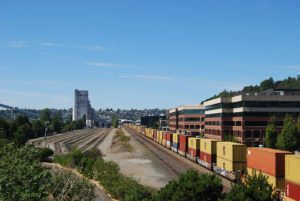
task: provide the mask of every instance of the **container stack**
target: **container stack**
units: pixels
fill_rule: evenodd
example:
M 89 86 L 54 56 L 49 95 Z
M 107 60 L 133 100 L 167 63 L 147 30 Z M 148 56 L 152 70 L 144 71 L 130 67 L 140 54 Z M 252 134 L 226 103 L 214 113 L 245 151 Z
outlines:
M 285 187 L 286 195 L 285 200 L 295 201 L 299 201 L 300 199 L 300 155 L 286 155 L 285 158 Z
M 200 164 L 205 167 L 209 169 L 212 169 L 214 163 L 215 165 L 216 161 L 216 146 L 217 140 L 213 139 L 200 139 L 200 155 L 197 160 L 199 164 Z
M 187 158 L 191 159 L 189 160 L 197 161 L 197 157 L 201 156 L 200 155 L 200 138 L 193 137 L 189 137 L 191 138 L 188 138 L 188 149 Z
M 180 134 L 176 133 L 174 133 L 172 137 L 173 137 L 172 148 L 173 151 L 177 153 L 179 148 L 179 140 Z
M 162 144 L 165 148 L 166 144 L 167 138 L 167 133 L 165 132 L 163 132 L 163 137 Z
M 230 172 L 245 171 L 247 163 L 246 162 L 246 149 L 247 149 L 246 145 L 238 143 L 230 142 L 217 142 L 217 160 L 216 158 L 217 163 L 217 167 L 218 167 L 228 172 Z
M 268 181 L 275 189 L 280 191 L 284 191 L 284 187 L 285 167 L 285 156 L 288 154 L 293 154 L 290 152 L 273 149 L 267 148 L 265 148 L 249 147 L 247 150 L 247 170 L 249 175 L 257 174 L 261 173 L 262 175 L 266 176 Z
M 173 134 L 168 132 L 167 135 L 166 146 L 167 148 L 171 148 L 173 140 L 173 135 L 172 137 Z
M 186 152 L 188 151 L 188 138 L 193 137 L 194 136 L 189 135 L 185 135 L 181 134 L 180 137 L 179 148 L 178 153 L 183 156 L 186 156 Z
M 158 143 L 162 145 L 163 137 L 163 131 L 159 131 Z

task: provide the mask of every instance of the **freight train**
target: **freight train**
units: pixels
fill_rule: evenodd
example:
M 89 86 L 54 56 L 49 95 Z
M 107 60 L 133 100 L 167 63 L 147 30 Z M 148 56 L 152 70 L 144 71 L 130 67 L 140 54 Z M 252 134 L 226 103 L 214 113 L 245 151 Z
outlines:
M 198 136 L 187 135 L 162 131 L 134 125 L 126 124 L 125 126 L 135 130 L 140 134 L 148 137 L 162 146 L 172 150 L 172 151 L 181 155 L 210 170 L 215 172 L 232 181 L 235 181 L 247 174 L 251 175 L 260 173 L 267 177 L 269 183 L 272 184 L 276 191 L 285 194 L 285 200 L 293 201 L 298 200 L 300 201 L 300 171 L 298 170 L 300 166 L 300 155 L 295 155 L 290 152 L 266 148 L 248 147 L 243 144 L 231 142 L 220 141 L 213 139 L 202 138 Z

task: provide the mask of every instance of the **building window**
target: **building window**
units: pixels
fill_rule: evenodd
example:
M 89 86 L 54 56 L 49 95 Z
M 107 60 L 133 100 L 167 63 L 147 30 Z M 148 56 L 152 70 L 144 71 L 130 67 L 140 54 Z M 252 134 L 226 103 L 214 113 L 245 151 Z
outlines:
M 260 132 L 258 131 L 254 131 L 253 135 L 254 133 L 254 138 L 259 138 Z
M 185 129 L 189 129 L 189 126 L 187 125 L 185 125 Z
M 241 121 L 236 121 L 236 126 L 241 126 Z
M 196 129 L 200 129 L 200 125 L 196 125 Z
M 190 125 L 190 129 L 194 129 L 194 125 Z
M 245 138 L 251 138 L 251 131 L 245 131 Z

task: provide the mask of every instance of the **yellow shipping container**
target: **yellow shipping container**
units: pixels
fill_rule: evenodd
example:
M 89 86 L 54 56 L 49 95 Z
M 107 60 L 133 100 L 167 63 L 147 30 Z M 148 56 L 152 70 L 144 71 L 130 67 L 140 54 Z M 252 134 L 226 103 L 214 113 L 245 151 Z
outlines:
M 196 149 L 200 149 L 200 138 L 193 137 L 189 137 L 191 138 L 188 138 L 188 144 L 189 148 Z
M 217 142 L 217 157 L 221 157 L 227 160 L 232 161 L 241 161 L 245 162 L 247 159 L 246 151 L 247 149 L 246 145 L 238 143 L 228 142 Z
M 162 144 L 163 135 L 163 131 L 159 131 L 159 139 L 158 140 L 159 144 Z
M 299 172 L 300 164 L 300 155 L 286 155 L 285 158 L 285 176 L 286 180 L 290 181 L 299 185 L 300 185 L 300 170 Z
M 201 138 L 200 141 L 200 151 L 203 152 L 207 153 L 208 154 L 216 154 L 216 146 L 217 140 L 213 139 L 205 139 Z
M 276 189 L 285 190 L 285 177 L 277 177 L 267 174 L 263 172 L 261 172 L 258 170 L 255 171 L 255 172 L 257 176 L 260 172 L 263 176 L 266 176 L 267 178 L 268 183 L 272 185 Z M 252 172 L 256 169 L 248 168 L 247 169 L 248 173 L 251 177 L 252 176 L 254 172 Z
M 217 156 L 217 166 L 227 171 L 231 172 L 242 171 L 246 170 L 247 165 L 245 161 L 241 162 L 242 161 L 233 161 L 222 158 Z
M 179 139 L 180 135 L 181 134 L 175 133 L 172 135 L 173 141 L 173 142 L 178 143 L 179 143 Z

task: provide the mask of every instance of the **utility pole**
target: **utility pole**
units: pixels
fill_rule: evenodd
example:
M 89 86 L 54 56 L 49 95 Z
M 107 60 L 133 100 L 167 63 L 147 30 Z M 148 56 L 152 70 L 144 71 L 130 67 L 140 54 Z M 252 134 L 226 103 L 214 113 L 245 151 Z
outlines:
M 45 136 L 44 136 L 46 139 L 47 127 L 48 126 L 46 126 L 49 122 L 50 121 L 45 121 Z

